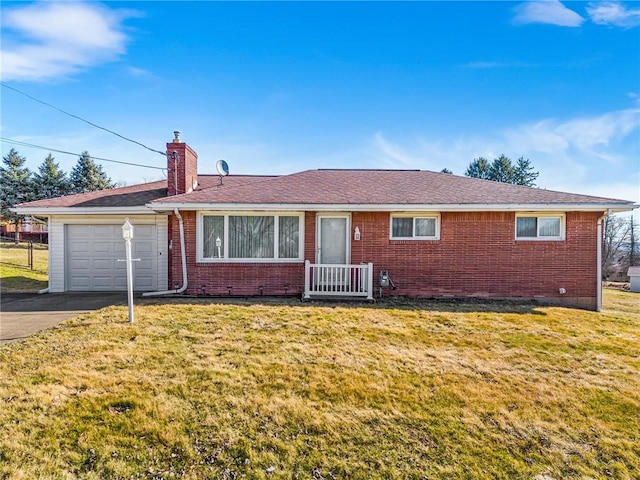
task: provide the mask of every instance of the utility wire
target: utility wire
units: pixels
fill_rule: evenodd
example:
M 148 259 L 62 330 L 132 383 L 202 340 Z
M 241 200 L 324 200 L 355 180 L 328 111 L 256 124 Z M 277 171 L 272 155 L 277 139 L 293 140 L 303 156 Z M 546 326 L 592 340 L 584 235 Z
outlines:
M 65 111 L 55 106 L 34 97 L 28 94 L 8 85 L 4 82 L 0 82 L 0 84 L 4 87 L 14 91 L 34 101 L 42 104 L 58 111 L 64 114 L 79 120 L 101 130 L 105 131 L 125 140 L 133 143 L 153 152 L 166 156 L 166 152 L 159 151 L 149 147 L 139 142 L 124 136 L 118 133 L 106 128 L 93 123 L 81 117 Z
M 82 154 L 75 153 L 43 146 L 28 143 L 11 139 L 0 137 L 0 141 L 20 146 L 24 146 L 34 148 L 51 151 L 58 153 L 77 156 L 82 156 Z M 145 168 L 161 170 L 165 171 L 167 168 L 146 165 L 104 158 L 91 156 L 92 159 L 97 160 L 133 166 Z

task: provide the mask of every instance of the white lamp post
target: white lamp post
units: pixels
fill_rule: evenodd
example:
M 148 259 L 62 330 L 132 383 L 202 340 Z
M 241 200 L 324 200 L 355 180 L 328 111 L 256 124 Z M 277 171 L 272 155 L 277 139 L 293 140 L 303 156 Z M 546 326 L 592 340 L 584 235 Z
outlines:
M 123 237 L 125 241 L 126 251 L 127 284 L 128 290 L 128 301 L 129 319 L 129 323 L 134 323 L 133 297 L 133 280 L 132 269 L 131 246 L 131 241 L 133 237 L 133 227 L 127 217 L 122 227 Z

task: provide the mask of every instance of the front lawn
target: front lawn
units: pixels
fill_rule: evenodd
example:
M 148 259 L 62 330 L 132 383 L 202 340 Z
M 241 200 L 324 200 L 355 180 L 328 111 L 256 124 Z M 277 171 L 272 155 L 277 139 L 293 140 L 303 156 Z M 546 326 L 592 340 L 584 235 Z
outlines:
M 30 268 L 29 261 L 29 245 L 26 241 L 18 243 L 2 241 L 0 244 L 0 292 L 36 292 L 47 287 L 48 281 L 48 249 L 47 245 L 37 244 L 33 244 L 32 249 L 32 268 Z
M 630 479 L 640 477 L 640 314 L 638 294 L 606 290 L 604 313 L 527 305 L 428 302 L 369 306 L 362 305 L 219 303 L 191 299 L 176 301 L 146 300 L 136 305 L 136 324 L 127 324 L 127 306 L 112 307 L 79 317 L 27 340 L 0 347 L 0 478 L 143 478 L 358 479 L 381 478 L 503 479 L 607 478 Z

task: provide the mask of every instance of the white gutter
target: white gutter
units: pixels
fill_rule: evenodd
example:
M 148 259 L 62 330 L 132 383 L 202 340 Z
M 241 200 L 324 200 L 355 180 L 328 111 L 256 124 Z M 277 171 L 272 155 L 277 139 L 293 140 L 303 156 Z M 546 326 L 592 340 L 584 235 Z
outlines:
M 136 206 L 134 207 L 14 207 L 9 210 L 20 215 L 37 215 L 41 216 L 58 215 L 124 215 L 145 214 L 147 215 L 155 213 L 147 206 Z
M 185 291 L 188 285 L 187 272 L 186 252 L 185 247 L 185 239 L 183 219 L 177 207 L 174 212 L 179 222 L 180 245 L 181 249 L 182 274 L 183 284 L 179 289 L 150 292 L 143 292 L 142 297 L 153 296 L 157 296 L 175 294 L 179 294 Z
M 178 203 L 160 202 L 153 202 L 146 205 L 150 209 L 159 212 L 180 208 L 182 210 L 192 210 L 263 211 L 285 210 L 306 211 L 338 211 L 419 212 L 429 211 L 436 212 L 508 211 L 533 212 L 598 211 L 608 210 L 612 212 L 630 211 L 640 206 L 632 203 L 602 203 L 596 204 L 574 203 L 520 204 L 299 204 L 284 204 L 266 203 L 262 204 L 248 203 L 198 203 L 182 202 Z
M 597 223 L 597 285 L 596 283 L 597 291 L 597 303 L 596 310 L 601 313 L 602 310 L 602 244 L 603 240 L 602 235 L 602 226 L 603 220 L 612 212 L 608 209 L 603 215 L 598 218 Z

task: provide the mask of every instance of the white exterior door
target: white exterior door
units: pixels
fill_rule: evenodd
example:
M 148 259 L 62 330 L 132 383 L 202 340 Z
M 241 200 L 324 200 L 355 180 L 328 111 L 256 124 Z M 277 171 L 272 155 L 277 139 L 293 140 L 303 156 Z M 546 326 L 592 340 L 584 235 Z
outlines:
M 327 216 L 323 215 L 318 217 L 317 224 L 317 263 L 322 264 L 345 264 L 349 263 L 350 255 L 350 219 L 348 215 L 339 215 Z
M 117 260 L 125 259 L 125 243 L 122 237 L 122 225 L 70 225 L 66 225 L 66 291 L 123 291 L 127 290 L 126 262 Z M 141 260 L 133 262 L 134 290 L 141 291 L 157 290 L 157 234 L 155 225 L 135 225 L 132 244 L 132 258 Z

